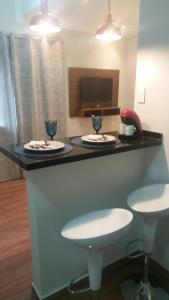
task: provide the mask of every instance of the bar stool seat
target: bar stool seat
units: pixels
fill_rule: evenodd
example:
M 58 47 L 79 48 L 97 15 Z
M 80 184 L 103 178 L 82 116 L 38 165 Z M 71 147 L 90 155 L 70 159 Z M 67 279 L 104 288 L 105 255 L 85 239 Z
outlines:
M 88 213 L 78 217 L 74 219 L 64 226 L 61 232 L 62 236 L 67 239 L 79 246 L 87 250 L 88 258 L 88 268 L 90 287 L 91 290 L 95 291 L 99 290 L 101 286 L 102 264 L 102 255 L 104 249 L 111 246 L 124 236 L 128 230 L 133 217 L 132 213 L 125 209 L 115 208 L 113 209 L 106 209 Z
M 152 185 L 146 186 L 139 189 L 131 193 L 128 198 L 127 201 L 128 206 L 134 211 L 138 212 L 138 213 L 147 215 L 152 216 L 150 215 L 155 215 L 159 218 L 165 214 L 168 213 L 169 205 L 169 184 L 154 184 Z
M 158 223 L 160 219 L 165 216 L 169 215 L 169 184 L 153 184 L 138 189 L 133 192 L 128 196 L 127 201 L 128 206 L 136 213 L 141 215 L 143 221 L 142 228 L 142 234 L 144 247 L 145 259 L 143 279 L 142 279 L 140 284 L 137 288 L 137 292 L 134 286 L 135 284 L 133 283 L 133 290 L 137 294 L 128 296 L 130 297 L 125 297 L 126 292 L 125 289 L 125 284 L 123 281 L 122 288 L 123 296 L 127 299 L 141 300 L 143 299 L 147 300 L 164 299 L 169 299 L 165 291 L 160 288 L 154 291 L 154 290 L 149 281 L 148 275 L 149 273 L 149 264 L 151 256 L 153 249 L 155 236 Z M 132 287 L 128 289 L 132 291 Z

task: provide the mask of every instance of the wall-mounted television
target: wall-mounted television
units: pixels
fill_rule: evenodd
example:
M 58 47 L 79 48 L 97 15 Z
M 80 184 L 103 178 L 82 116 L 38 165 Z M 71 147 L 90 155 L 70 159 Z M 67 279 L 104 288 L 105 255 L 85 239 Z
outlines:
M 103 107 L 108 106 L 112 106 L 113 83 L 113 78 L 90 77 L 89 77 L 85 77 L 87 78 L 81 78 L 81 107 L 87 107 L 92 105 L 94 107 L 99 107 L 97 106 Z

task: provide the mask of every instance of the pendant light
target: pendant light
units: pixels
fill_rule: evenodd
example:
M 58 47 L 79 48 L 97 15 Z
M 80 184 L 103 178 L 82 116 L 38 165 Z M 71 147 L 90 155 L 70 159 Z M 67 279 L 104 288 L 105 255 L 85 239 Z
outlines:
M 108 0 L 108 13 L 104 22 L 104 24 L 98 27 L 96 33 L 96 38 L 100 40 L 107 41 L 109 41 L 118 40 L 122 38 L 122 33 L 120 28 L 116 25 L 115 24 L 113 19 L 112 18 L 110 4 L 110 0 Z
M 60 27 L 57 19 L 55 15 L 49 14 L 48 9 L 48 0 L 41 0 L 41 13 L 37 15 L 33 16 L 30 22 L 30 29 L 37 32 L 37 33 L 44 34 L 55 33 L 60 31 L 61 29 Z

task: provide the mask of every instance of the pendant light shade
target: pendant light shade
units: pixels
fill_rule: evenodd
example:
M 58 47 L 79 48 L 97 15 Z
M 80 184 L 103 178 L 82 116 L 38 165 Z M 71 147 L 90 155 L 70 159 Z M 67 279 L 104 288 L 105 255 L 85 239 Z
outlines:
M 37 32 L 38 33 L 43 34 L 56 33 L 60 31 L 61 29 L 59 25 L 59 23 L 57 19 L 54 15 L 48 13 L 48 4 L 47 0 L 43 0 L 45 1 L 41 1 L 41 13 L 37 15 L 33 16 L 30 22 L 30 29 Z
M 122 38 L 122 33 L 120 28 L 116 25 L 115 24 L 110 11 L 110 0 L 108 0 L 108 13 L 105 20 L 103 25 L 99 26 L 96 32 L 96 38 L 100 40 L 107 41 L 109 41 L 118 40 Z

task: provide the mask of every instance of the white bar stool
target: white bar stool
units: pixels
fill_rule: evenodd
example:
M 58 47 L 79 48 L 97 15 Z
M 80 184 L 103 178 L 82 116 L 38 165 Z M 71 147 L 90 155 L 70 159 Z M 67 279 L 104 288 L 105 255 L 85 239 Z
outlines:
M 165 291 L 160 288 L 155 288 L 150 284 L 148 276 L 149 272 L 149 264 L 151 255 L 153 250 L 155 234 L 156 234 L 156 229 L 160 218 L 169 214 L 169 184 L 154 184 L 152 185 L 146 186 L 138 189 L 130 194 L 127 199 L 127 203 L 130 208 L 135 212 L 141 215 L 143 222 L 143 239 L 145 259 L 143 278 L 138 287 L 134 282 L 130 280 L 122 283 L 122 292 L 125 299 L 144 300 L 158 299 L 162 300 L 169 299 L 169 295 Z
M 79 246 L 85 248 L 88 255 L 88 270 L 89 276 L 90 290 L 94 291 L 98 291 L 101 286 L 102 268 L 102 257 L 104 249 L 111 246 L 124 236 L 128 230 L 132 220 L 133 216 L 131 212 L 125 209 L 116 208 L 112 209 L 106 209 L 88 213 L 80 216 L 74 219 L 64 226 L 61 233 L 63 237 L 69 240 Z

